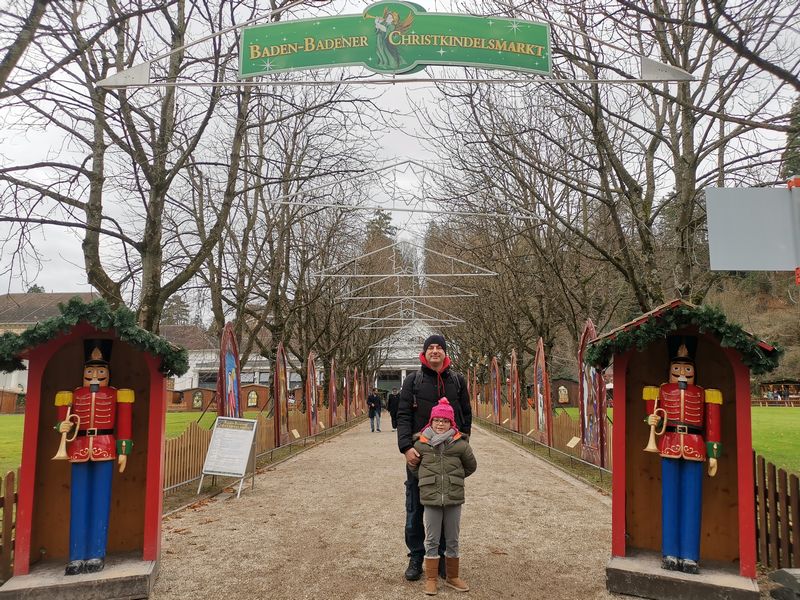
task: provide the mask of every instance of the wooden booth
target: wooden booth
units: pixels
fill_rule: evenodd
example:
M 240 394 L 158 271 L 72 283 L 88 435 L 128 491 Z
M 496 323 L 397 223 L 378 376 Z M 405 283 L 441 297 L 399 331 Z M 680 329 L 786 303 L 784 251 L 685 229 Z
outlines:
M 102 300 L 86 304 L 76 298 L 60 308 L 63 315 L 38 324 L 19 335 L 5 336 L 0 341 L 0 368 L 6 371 L 23 368 L 22 359 L 27 359 L 29 370 L 15 536 L 14 576 L 0 588 L 0 598 L 105 597 L 147 598 L 156 572 L 160 552 L 164 434 L 168 375 L 185 373 L 188 365 L 185 351 L 136 326 L 135 314 L 124 308 L 114 311 Z M 55 394 L 76 391 L 82 384 L 85 365 L 84 340 L 100 340 L 111 346 L 108 370 L 111 389 L 124 390 L 130 407 L 130 433 L 133 446 L 122 474 L 113 460 L 111 502 L 104 569 L 100 572 L 64 575 L 70 552 L 71 460 L 55 460 L 62 435 L 53 429 L 59 420 Z
M 601 368 L 614 363 L 614 411 L 612 520 L 612 557 L 607 568 L 607 584 L 609 591 L 650 598 L 757 598 L 754 486 L 750 412 L 750 372 L 763 373 L 776 368 L 780 351 L 727 322 L 723 314 L 707 306 L 697 307 L 676 299 L 590 342 L 588 361 Z M 697 341 L 694 362 L 697 387 L 721 391 L 721 404 L 707 393 L 704 400 L 718 405 L 721 454 L 717 459 L 718 470 L 713 478 L 707 471 L 711 458 L 702 463 L 702 505 L 700 525 L 699 573 L 695 574 L 681 564 L 673 569 L 667 564 L 662 546 L 662 460 L 664 449 L 646 452 L 650 434 L 644 388 L 667 383 L 671 359 L 667 344 L 667 336 L 684 336 Z M 670 416 L 664 424 L 683 435 Z M 708 442 L 709 420 L 706 416 L 705 435 Z M 681 396 L 681 415 L 685 407 Z

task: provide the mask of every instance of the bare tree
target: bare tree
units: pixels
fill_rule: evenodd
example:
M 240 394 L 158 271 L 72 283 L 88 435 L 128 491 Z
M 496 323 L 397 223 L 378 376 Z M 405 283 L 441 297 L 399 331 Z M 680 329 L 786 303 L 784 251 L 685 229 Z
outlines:
M 700 301 L 715 278 L 707 269 L 702 187 L 720 181 L 774 181 L 778 156 L 765 148 L 757 130 L 763 126 L 786 129 L 785 105 L 779 101 L 780 83 L 758 93 L 759 82 L 751 66 L 704 31 L 685 24 L 691 15 L 669 30 L 636 18 L 621 19 L 600 1 L 575 7 L 557 3 L 539 4 L 536 8 L 552 20 L 568 21 L 571 29 L 555 29 L 555 72 L 560 79 L 599 78 L 604 74 L 627 75 L 626 65 L 597 44 L 574 31 L 594 31 L 618 45 L 627 44 L 636 55 L 648 55 L 654 47 L 663 61 L 701 75 L 698 85 L 689 84 L 610 88 L 595 84 L 540 86 L 533 92 L 523 84 L 499 90 L 476 86 L 442 87 L 449 108 L 429 115 L 425 126 L 439 128 L 431 140 L 450 161 L 454 178 L 467 182 L 463 189 L 446 189 L 439 198 L 466 207 L 474 199 L 495 209 L 539 217 L 539 224 L 560 233 L 566 249 L 611 266 L 627 285 L 627 292 L 640 310 L 647 311 L 671 295 Z M 681 11 L 687 3 L 658 4 L 665 10 Z M 481 195 L 469 194 L 469 188 L 483 190 Z
M 638 13 L 651 21 L 663 24 L 665 28 L 686 25 L 707 32 L 725 46 L 758 68 L 781 80 L 800 93 L 800 50 L 796 41 L 796 24 L 800 15 L 800 5 L 794 2 L 751 0 L 734 3 L 722 2 L 718 0 L 703 0 L 691 3 L 696 7 L 691 13 L 675 16 L 665 10 L 665 6 L 657 3 L 650 5 L 628 0 L 618 0 L 619 4 L 629 11 Z
M 140 325 L 156 331 L 164 302 L 191 278 L 218 241 L 237 194 L 242 147 L 252 91 L 223 92 L 223 87 L 179 89 L 168 85 L 162 90 L 114 91 L 98 88 L 95 82 L 148 58 L 166 46 L 172 51 L 166 63 L 156 62 L 151 66 L 157 77 L 170 84 L 180 78 L 206 82 L 233 71 L 237 48 L 235 35 L 186 48 L 186 32 L 195 25 L 214 32 L 254 15 L 243 3 L 216 11 L 180 0 L 151 12 L 140 2 L 102 6 L 73 5 L 70 10 L 49 12 L 53 25 L 43 28 L 36 41 L 42 53 L 64 47 L 67 55 L 75 57 L 54 75 L 9 98 L 8 106 L 23 127 L 45 126 L 62 131 L 65 150 L 29 164 L 17 164 L 0 170 L 0 180 L 7 185 L 0 198 L 8 219 L 20 223 L 19 238 L 24 240 L 33 227 L 54 224 L 80 229 L 88 279 L 114 306 L 127 300 L 137 307 Z M 188 209 L 182 198 L 191 187 L 192 168 L 199 163 L 213 171 L 214 194 L 219 200 L 216 216 L 196 238 L 191 255 L 178 256 L 168 252 L 175 234 L 164 230 L 165 214 L 174 213 L 170 221 L 179 222 Z M 214 151 L 213 167 L 200 157 Z M 115 24 L 106 34 L 103 29 L 108 19 Z M 227 149 L 221 158 L 219 147 Z

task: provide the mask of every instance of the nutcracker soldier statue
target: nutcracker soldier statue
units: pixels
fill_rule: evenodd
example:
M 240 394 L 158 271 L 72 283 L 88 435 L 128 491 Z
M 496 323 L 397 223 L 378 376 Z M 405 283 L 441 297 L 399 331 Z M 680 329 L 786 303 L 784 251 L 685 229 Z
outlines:
M 133 446 L 131 437 L 133 390 L 109 387 L 111 340 L 84 340 L 85 362 L 83 372 L 83 385 L 72 392 L 58 391 L 55 401 L 58 417 L 57 431 L 62 434 L 61 447 L 53 460 L 69 460 L 71 464 L 71 477 L 69 562 L 65 570 L 66 575 L 97 572 L 103 569 L 106 554 L 114 458 L 118 462 L 120 474 L 124 470 Z
M 720 433 L 721 425 L 720 417 L 722 393 L 715 389 L 703 389 L 695 384 L 694 356 L 697 344 L 697 338 L 683 336 L 669 336 L 668 343 L 670 360 L 668 382 L 659 387 L 647 386 L 642 390 L 646 405 L 647 423 L 650 427 L 650 441 L 644 451 L 657 453 L 661 456 L 662 486 L 662 568 L 692 574 L 698 574 L 702 501 L 703 464 L 708 457 L 708 476 L 715 477 L 717 470 L 717 460 L 721 453 Z M 656 433 L 661 437 L 656 445 Z

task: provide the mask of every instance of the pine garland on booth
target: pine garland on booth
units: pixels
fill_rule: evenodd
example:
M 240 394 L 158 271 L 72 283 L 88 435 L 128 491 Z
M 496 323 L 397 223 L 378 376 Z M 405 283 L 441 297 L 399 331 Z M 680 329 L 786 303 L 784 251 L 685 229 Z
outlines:
M 139 350 L 161 358 L 161 372 L 167 376 L 180 376 L 188 370 L 188 355 L 186 350 L 138 326 L 135 313 L 126 307 L 113 310 L 105 300 L 99 299 L 85 304 L 80 297 L 74 297 L 65 304 L 58 304 L 61 315 L 38 323 L 20 334 L 6 333 L 0 336 L 0 371 L 8 372 L 25 369 L 24 365 L 19 356 L 26 349 L 40 345 L 67 333 L 82 320 L 100 330 L 114 330 L 120 340 L 130 344 Z
M 613 355 L 622 353 L 634 347 L 640 352 L 653 342 L 665 339 L 676 330 L 689 326 L 697 326 L 700 332 L 710 334 L 717 338 L 721 346 L 734 349 L 740 353 L 742 360 L 750 369 L 752 374 L 756 375 L 770 372 L 776 368 L 783 353 L 783 349 L 776 346 L 770 352 L 759 346 L 758 341 L 739 326 L 729 322 L 721 311 L 707 305 L 697 307 L 686 305 L 679 305 L 639 324 L 632 325 L 630 329 L 620 331 L 611 337 L 590 345 L 585 353 L 587 363 L 604 368 L 609 364 Z

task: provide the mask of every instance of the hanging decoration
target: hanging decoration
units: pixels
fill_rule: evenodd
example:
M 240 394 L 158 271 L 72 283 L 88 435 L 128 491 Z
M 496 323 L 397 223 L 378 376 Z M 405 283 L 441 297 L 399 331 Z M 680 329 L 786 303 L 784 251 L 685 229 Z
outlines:
M 596 337 L 595 327 L 591 319 L 587 320 L 579 342 L 578 363 L 580 369 L 579 378 L 579 405 L 581 428 L 581 457 L 588 462 L 598 465 L 603 467 L 604 443 L 605 406 L 603 401 L 604 393 L 604 383 L 601 371 L 585 361 L 584 357 L 586 353 L 588 342 Z
M 338 424 L 337 413 L 337 386 L 335 358 L 331 358 L 329 381 L 328 398 L 329 424 L 332 427 Z
M 219 364 L 217 382 L 217 410 L 218 416 L 224 417 L 241 418 L 242 414 L 241 407 L 240 370 L 238 348 L 234 331 L 233 324 L 229 322 L 224 327 L 220 341 Z
M 306 404 L 306 411 L 309 435 L 315 435 L 318 431 L 318 422 L 319 416 L 317 374 L 314 352 L 310 350 L 307 361 L 306 386 L 305 392 Z
M 490 365 L 490 388 L 492 396 L 493 416 L 494 422 L 498 424 L 501 423 L 501 416 L 502 408 L 501 403 L 502 399 L 501 390 L 501 376 L 497 358 L 493 356 Z
M 520 405 L 521 393 L 517 354 L 515 349 L 512 349 L 511 358 L 511 368 L 509 401 L 511 412 L 511 426 L 513 430 L 519 432 L 521 423 Z
M 284 347 L 282 342 L 280 342 L 277 349 L 273 380 L 275 401 L 274 405 L 275 413 L 274 423 L 275 431 L 275 448 L 289 442 L 289 426 L 288 422 L 289 408 L 289 403 L 287 363 Z
M 540 337 L 537 343 L 537 348 L 534 363 L 534 376 L 535 432 L 535 436 L 538 441 L 548 445 L 552 444 L 552 413 L 550 384 L 546 368 L 546 360 L 543 339 Z

